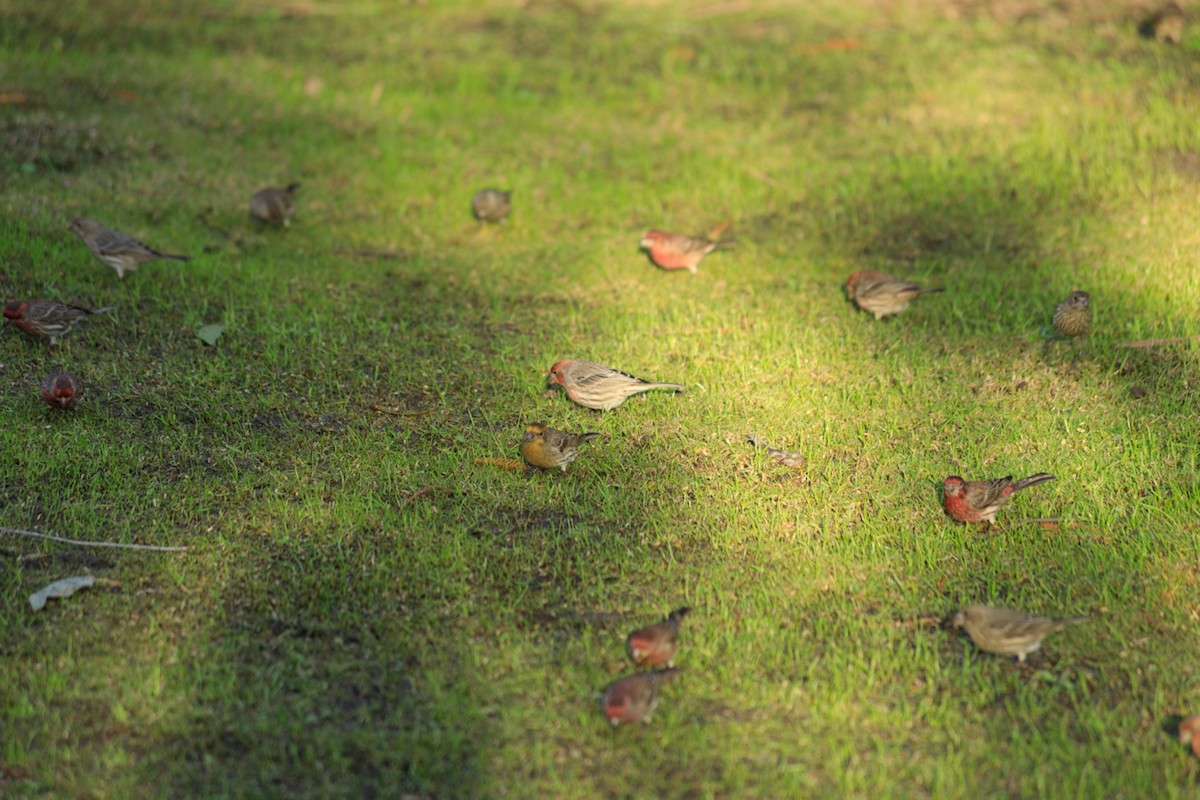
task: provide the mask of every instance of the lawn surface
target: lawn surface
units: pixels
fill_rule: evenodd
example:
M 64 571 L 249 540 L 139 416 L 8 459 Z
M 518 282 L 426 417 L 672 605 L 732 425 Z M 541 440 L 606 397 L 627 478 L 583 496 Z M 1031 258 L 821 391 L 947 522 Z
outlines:
M 1136 35 L 1146 6 L 1109 3 L 838 2 L 186 2 L 0 3 L 0 296 L 116 306 L 50 348 L 8 327 L 0 338 L 0 526 L 88 539 L 188 547 L 186 554 L 84 549 L 0 534 L 0 795 L 7 798 L 1194 797 L 1200 764 L 1172 738 L 1171 716 L 1200 710 L 1196 660 L 1200 578 L 1197 385 L 1200 381 L 1200 25 L 1172 47 Z M 598 711 L 598 691 L 631 669 L 622 650 L 626 632 L 690 604 L 676 679 L 650 725 L 611 730 Z M 1026 667 L 978 651 L 945 617 L 972 601 L 1093 619 L 1056 634 Z M 588 358 L 690 390 L 643 395 L 602 416 L 545 390 L 547 368 L 561 357 Z M 940 482 L 1042 472 L 1058 477 L 1015 498 L 991 535 L 950 522 L 940 510 Z M 84 214 L 194 261 L 153 263 L 120 282 L 66 227 Z M 528 475 L 482 460 L 512 458 L 529 421 L 600 432 L 566 473 Z M 881 269 L 947 289 L 880 323 L 847 303 L 841 286 L 857 268 Z M 652 226 L 701 234 L 727 221 L 733 243 L 707 257 L 697 276 L 654 269 L 636 244 Z M 1095 325 L 1077 363 L 1067 343 L 1042 351 L 1054 305 L 1076 287 L 1091 292 Z M 292 227 L 263 230 L 245 212 L 256 188 L 302 182 Z M 87 400 L 77 413 L 54 413 L 37 399 L 37 384 L 55 366 L 80 375 Z M 33 612 L 26 598 L 49 581 L 82 573 L 111 581 Z M 514 214 L 484 229 L 468 213 L 474 190 L 514 188 Z M 746 444 L 748 432 L 807 457 L 804 469 L 788 469 Z M 195 337 L 209 323 L 225 326 L 214 348 Z

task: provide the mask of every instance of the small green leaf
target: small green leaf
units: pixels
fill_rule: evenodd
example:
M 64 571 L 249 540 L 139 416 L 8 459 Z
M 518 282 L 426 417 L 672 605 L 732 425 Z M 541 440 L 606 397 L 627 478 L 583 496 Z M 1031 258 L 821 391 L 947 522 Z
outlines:
M 197 330 L 197 336 L 206 346 L 214 346 L 224 330 L 224 325 L 218 323 L 214 323 L 203 326 Z

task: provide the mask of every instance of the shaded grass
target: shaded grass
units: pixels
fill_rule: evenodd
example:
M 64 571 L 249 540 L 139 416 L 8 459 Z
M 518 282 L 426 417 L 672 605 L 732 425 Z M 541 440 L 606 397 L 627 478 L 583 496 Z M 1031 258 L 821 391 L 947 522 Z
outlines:
M 190 545 L 187 559 L 105 554 L 103 561 L 22 561 L 39 546 L 6 541 L 0 578 L 4 723 L 0 760 L 32 775 L 1 780 L 17 796 L 680 796 L 1185 796 L 1196 769 L 1160 729 L 1162 717 L 1192 709 L 1197 498 L 1195 345 L 1131 352 L 1115 347 L 1126 339 L 1198 335 L 1194 179 L 1178 160 L 1196 152 L 1194 41 L 1164 49 L 1134 37 L 1130 11 L 1067 9 L 1079 25 L 917 9 L 776 6 L 713 17 L 678 4 L 451 4 L 433 7 L 225 4 L 165 14 L 153 3 L 113 2 L 83 11 L 2 6 L 5 82 L 37 96 L 40 109 L 1 108 L 4 132 L 33 132 L 53 146 L 1 161 L 0 285 L 6 296 L 45 296 L 120 307 L 50 352 L 9 332 L 1 339 L 0 523 L 97 538 Z M 686 630 L 683 679 L 671 687 L 652 726 L 609 732 L 596 712 L 595 693 L 624 671 L 624 633 L 684 602 L 699 608 Z M 1043 661 L 1025 670 L 981 654 L 937 623 L 958 605 L 978 600 L 1096 618 L 1048 640 Z M 1001 519 L 1060 515 L 1060 527 L 1014 526 L 990 537 L 946 522 L 937 503 L 941 479 L 1045 471 L 1059 478 L 1017 498 Z M 566 355 L 592 358 L 691 388 L 638 398 L 601 417 L 544 392 L 541 375 Z M 198 256 L 189 266 L 151 265 L 120 284 L 64 230 L 77 213 L 91 213 L 158 246 Z M 602 430 L 566 475 L 528 478 L 474 461 L 514 453 L 522 423 L 537 418 L 570 430 Z M 950 287 L 880 325 L 848 308 L 838 287 L 856 267 L 882 268 Z M 654 272 L 635 246 L 647 226 L 703 231 L 728 218 L 738 239 L 690 276 Z M 1064 346 L 1043 360 L 1041 342 L 1053 304 L 1073 288 L 1088 288 L 1098 311 L 1086 358 L 1074 368 Z M 256 187 L 303 181 L 294 228 L 280 233 L 252 227 L 242 206 Z M 120 578 L 121 592 L 83 594 L 31 616 L 23 597 L 47 581 L 80 570 Z M 73 417 L 49 416 L 32 389 L 53 363 L 82 374 L 90 401 Z M 471 193 L 484 183 L 515 187 L 516 212 L 505 226 L 480 230 L 466 213 Z M 784 470 L 743 443 L 747 431 L 807 454 L 805 471 Z M 202 348 L 193 331 L 214 320 L 228 326 L 218 348 Z M 833 37 L 858 43 L 845 51 L 812 49 Z M 345 251 L 397 252 L 395 261 Z

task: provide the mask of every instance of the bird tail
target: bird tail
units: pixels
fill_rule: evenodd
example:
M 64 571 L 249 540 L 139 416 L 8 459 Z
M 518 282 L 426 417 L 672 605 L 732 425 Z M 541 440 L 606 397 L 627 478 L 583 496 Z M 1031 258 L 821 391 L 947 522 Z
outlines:
M 1032 486 L 1054 479 L 1054 476 L 1047 473 L 1038 473 L 1018 481 L 1012 484 L 1014 492 L 1023 490 Z
M 287 185 L 284 191 L 289 195 L 294 194 L 300 187 L 302 183 L 294 182 Z
M 115 310 L 116 307 L 112 306 L 107 307 L 102 307 L 90 309 L 87 309 L 87 312 L 91 315 L 106 313 Z
M 597 432 L 586 432 L 578 435 L 578 442 L 582 443 L 591 439 L 602 436 L 604 434 Z
M 1081 616 L 1077 616 L 1058 620 L 1059 623 L 1063 625 L 1076 624 L 1086 622 L 1090 620 L 1090 616 L 1086 615 Z
M 670 389 L 679 392 L 686 392 L 686 387 L 682 385 L 670 383 L 654 383 L 648 382 L 644 385 L 639 387 L 639 391 L 647 391 L 659 389 Z
M 918 290 L 918 294 L 945 292 L 945 287 L 923 287 Z
M 684 606 L 674 610 L 669 614 L 668 619 L 672 621 L 680 621 L 692 611 L 691 607 Z
M 191 260 L 191 256 L 159 253 L 159 257 L 163 259 L 174 260 L 184 262 L 188 262 Z

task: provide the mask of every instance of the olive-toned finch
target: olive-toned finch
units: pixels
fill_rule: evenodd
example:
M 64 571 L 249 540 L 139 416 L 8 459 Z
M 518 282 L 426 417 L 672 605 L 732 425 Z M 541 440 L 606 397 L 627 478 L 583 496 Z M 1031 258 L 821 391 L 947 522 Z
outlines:
M 252 217 L 266 224 L 274 226 L 289 226 L 291 217 L 295 210 L 294 195 L 300 186 L 300 183 L 292 183 L 284 188 L 268 187 L 260 190 L 253 195 L 250 201 L 250 213 Z
M 605 690 L 602 700 L 602 708 L 606 717 L 613 726 L 638 722 L 649 723 L 659 700 L 659 690 L 662 683 L 678 674 L 679 670 L 671 668 L 650 672 L 644 672 L 624 677 L 614 682 Z
M 1030 487 L 1054 479 L 1052 474 L 1038 473 L 1029 477 L 1014 482 L 1010 476 L 993 480 L 968 482 L 957 476 L 947 477 L 943 483 L 944 509 L 950 517 L 959 522 L 980 522 L 994 523 L 996 513 L 1016 493 Z
M 1052 319 L 1052 324 L 1056 334 L 1069 340 L 1077 360 L 1079 354 L 1075 347 L 1076 338 L 1087 336 L 1090 331 L 1092 314 L 1090 304 L 1090 294 L 1084 291 L 1076 290 L 1056 306 Z M 1047 350 L 1055 337 L 1053 333 L 1046 341 Z
M 692 610 L 688 607 L 681 607 L 671 612 L 666 620 L 637 630 L 629 634 L 626 644 L 628 652 L 633 662 L 639 666 L 662 667 L 673 667 L 678 641 L 681 621 Z
M 6 323 L 10 323 L 28 335 L 48 339 L 51 345 L 55 344 L 58 338 L 70 331 L 79 321 L 93 315 L 111 311 L 114 307 L 106 307 L 90 309 L 79 306 L 68 305 L 45 299 L 33 299 L 25 301 L 12 301 L 3 308 L 3 317 Z
M 520 447 L 520 453 L 528 465 L 534 469 L 559 469 L 564 473 L 569 465 L 577 458 L 579 444 L 602 434 L 594 432 L 572 434 L 552 428 L 541 422 L 533 422 L 526 427 Z
M 567 359 L 555 363 L 550 369 L 548 385 L 561 385 L 570 399 L 579 405 L 595 410 L 611 410 L 622 404 L 630 396 L 657 389 L 669 389 L 681 393 L 686 387 L 678 384 L 649 382 L 624 372 L 591 361 L 575 359 Z
M 649 230 L 640 241 L 640 247 L 647 250 L 653 263 L 662 269 L 669 270 L 685 269 L 696 275 L 698 264 L 717 247 L 718 243 L 702 237 L 695 237 L 658 230 Z
M 1036 616 L 1013 610 L 983 605 L 970 605 L 958 612 L 951 621 L 954 626 L 964 628 L 977 647 L 987 652 L 1004 656 L 1016 656 L 1018 663 L 1023 663 L 1028 654 L 1038 650 L 1044 637 L 1068 625 L 1088 621 L 1087 616 L 1058 619 Z
M 873 314 L 876 320 L 900 313 L 917 297 L 923 294 L 945 291 L 943 287 L 922 287 L 917 284 L 903 280 L 884 272 L 873 270 L 858 270 L 850 275 L 846 284 L 847 296 L 861 309 Z
M 71 409 L 75 408 L 80 398 L 82 387 L 80 381 L 72 373 L 62 372 L 56 372 L 46 376 L 41 384 L 40 397 L 51 407 L 61 409 Z
M 93 219 L 84 217 L 72 220 L 69 225 L 69 230 L 81 237 L 93 255 L 102 263 L 114 269 L 122 280 L 126 272 L 134 272 L 143 264 L 156 260 L 164 259 L 182 261 L 190 261 L 190 256 L 166 254 L 152 248 L 140 241 L 119 231 L 108 228 Z

